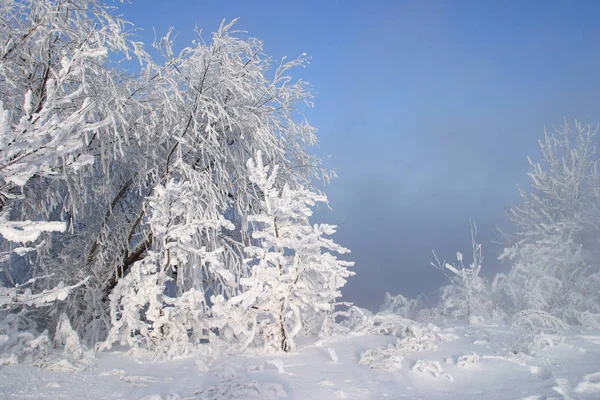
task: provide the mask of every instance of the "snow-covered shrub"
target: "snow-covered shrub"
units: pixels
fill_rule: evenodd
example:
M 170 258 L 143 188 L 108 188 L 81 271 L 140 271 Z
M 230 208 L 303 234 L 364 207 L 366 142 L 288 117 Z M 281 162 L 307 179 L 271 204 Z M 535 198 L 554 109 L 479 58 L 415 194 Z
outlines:
M 510 349 L 514 353 L 523 353 L 532 355 L 546 347 L 553 346 L 562 340 L 561 331 L 569 326 L 560 319 L 540 310 L 523 310 L 512 317 L 509 324 L 514 328 L 518 328 L 522 331 Z
M 600 314 L 592 313 L 585 311 L 584 312 L 578 313 L 577 316 L 577 320 L 578 324 L 584 326 L 582 327 L 591 328 L 600 328 Z
M 247 166 L 250 172 L 250 178 L 255 190 L 263 194 L 264 198 L 261 204 L 262 213 L 253 215 L 248 218 L 254 225 L 252 236 L 256 243 L 245 248 L 246 262 L 251 275 L 240 279 L 241 293 L 227 299 L 222 296 L 214 296 L 212 300 L 215 318 L 228 321 L 220 328 L 226 338 L 229 334 L 240 339 L 243 350 L 257 339 L 257 346 L 275 350 L 290 351 L 295 348 L 294 339 L 302 330 L 308 318 L 318 314 L 326 318 L 333 310 L 335 300 L 341 295 L 340 290 L 349 276 L 354 275 L 347 268 L 354 263 L 338 260 L 331 252 L 342 254 L 349 251 L 325 237 L 335 233 L 335 227 L 327 224 L 310 225 L 309 218 L 312 214 L 311 207 L 317 202 L 327 202 L 326 197 L 304 188 L 293 189 L 285 183 L 281 189 L 277 186 L 278 166 L 269 167 L 264 163 L 262 153 L 258 152 L 255 160 L 249 160 Z
M 378 369 L 391 370 L 400 368 L 402 364 L 403 356 L 397 349 L 396 345 L 390 344 L 387 346 L 381 347 L 374 349 L 369 349 L 361 353 L 359 364 L 367 366 L 372 369 Z
M 417 320 L 420 311 L 423 307 L 423 305 L 420 297 L 415 299 L 409 299 L 400 294 L 394 296 L 387 292 L 385 294 L 384 301 L 380 308 L 380 312 L 388 312 L 396 314 L 408 319 Z
M 78 334 L 74 331 L 66 314 L 64 313 L 60 315 L 54 336 L 53 342 L 55 347 L 63 347 L 64 351 L 63 352 L 65 356 L 77 359 L 82 357 L 84 353 L 84 349 L 82 348 Z
M 195 181 L 189 176 L 182 175 L 178 181 L 172 180 L 154 190 L 155 195 L 149 198 L 148 222 L 155 246 L 143 260 L 136 262 L 129 274 L 121 278 L 111 296 L 111 328 L 108 338 L 100 347 L 106 348 L 117 342 L 134 347 L 147 349 L 158 357 L 173 357 L 186 355 L 194 351 L 201 338 L 206 338 L 213 326 L 208 320 L 210 316 L 204 292 L 190 286 L 189 277 L 208 269 L 215 276 L 220 274 L 225 279 L 232 279 L 229 272 L 223 269 L 220 249 L 208 250 L 200 240 L 208 232 L 218 233 L 222 228 L 232 228 L 231 223 L 219 217 L 211 216 L 205 202 L 195 196 L 193 185 L 205 183 L 201 180 Z
M 414 326 L 418 325 L 417 323 L 394 313 L 386 312 L 372 313 L 371 311 L 352 305 L 346 304 L 347 310 L 338 309 L 334 314 L 334 320 L 331 324 L 330 328 L 333 336 L 346 336 L 351 335 L 355 336 L 370 335 L 382 335 L 396 337 L 402 337 Z
M 23 329 L 23 320 L 22 316 L 16 313 L 9 313 L 3 317 L 0 327 L 0 365 L 12 365 L 21 362 L 30 362 L 40 357 L 46 356 L 49 352 L 51 348 L 51 342 L 47 330 L 40 333 L 36 332 L 34 327 L 27 326 L 27 329 Z
M 370 311 L 353 305 L 353 303 L 347 302 L 339 302 L 334 304 L 334 310 L 323 319 L 319 335 L 326 337 L 338 337 L 347 335 L 358 326 L 361 326 L 365 319 L 365 314 L 370 314 Z
M 426 307 L 426 298 L 421 295 L 414 299 L 407 298 L 400 294 L 394 296 L 386 292 L 384 299 L 384 303 L 381 305 L 379 313 L 384 314 L 392 313 L 402 317 L 422 323 L 436 322 L 442 315 L 442 309 L 439 307 Z
M 416 317 L 416 321 L 424 323 L 433 322 L 437 321 L 442 315 L 442 310 L 437 307 L 432 307 L 430 308 L 423 308 L 419 310 Z
M 431 265 L 442 272 L 449 279 L 450 284 L 442 288 L 441 301 L 440 307 L 443 315 L 449 316 L 453 318 L 464 319 L 468 319 L 472 316 L 490 317 L 493 307 L 489 291 L 489 287 L 485 279 L 480 276 L 483 260 L 482 248 L 480 243 L 477 243 L 477 228 L 474 222 L 471 222 L 471 231 L 472 253 L 473 261 L 466 267 L 461 253 L 456 253 L 457 264 L 453 264 L 440 262 L 434 251 L 435 262 L 431 262 Z
M 506 307 L 513 313 L 525 310 L 537 310 L 552 314 L 571 324 L 578 324 L 586 321 L 583 313 L 600 314 L 600 250 L 600 186 L 596 145 L 596 129 L 576 122 L 573 129 L 566 122 L 563 126 L 556 128 L 552 134 L 546 133 L 539 143 L 543 159 L 539 163 L 529 160 L 530 168 L 531 188 L 529 192 L 520 189 L 521 199 L 519 204 L 509 209 L 508 216 L 517 228 L 516 236 L 500 257 L 510 262 L 511 268 L 508 274 L 500 276 L 495 285 Z
M 524 354 L 528 356 L 534 356 L 539 352 L 543 350 L 547 347 L 552 347 L 562 342 L 564 339 L 561 335 L 548 333 L 542 330 L 529 328 L 522 330 L 510 347 L 510 353 L 520 355 Z
M 511 318 L 510 325 L 516 328 L 527 328 L 543 330 L 547 330 L 550 332 L 559 332 L 566 328 L 567 324 L 560 319 L 555 317 L 548 313 L 538 310 L 523 310 L 516 314 Z
M 23 284 L 16 284 L 12 287 L 8 288 L 0 285 L 0 364 L 6 363 L 29 362 L 35 361 L 39 357 L 43 357 L 47 355 L 51 347 L 51 336 L 47 329 L 40 329 L 36 316 L 37 312 L 48 308 L 58 302 L 62 301 L 69 295 L 70 291 L 84 284 L 84 282 L 71 286 L 60 284 L 56 287 L 38 292 L 32 292 L 31 287 L 38 278 L 33 278 Z M 60 326 L 56 329 L 55 338 L 61 338 L 63 330 Z M 79 339 L 74 331 L 69 344 L 74 344 Z M 63 324 L 66 330 L 68 320 Z
M 582 247 L 570 238 L 563 235 L 565 229 L 570 230 L 562 224 L 557 224 L 552 230 L 548 229 L 540 238 L 534 241 L 524 240 L 510 248 L 504 250 L 502 258 L 510 261 L 512 265 L 508 278 L 508 284 L 516 302 L 513 306 L 515 310 L 531 309 L 555 312 L 559 315 L 566 310 L 559 311 L 566 300 L 575 300 L 576 292 L 570 292 L 566 285 L 581 279 L 578 275 L 583 272 L 584 261 L 582 255 Z
M 404 354 L 438 349 L 437 348 L 437 343 L 455 340 L 459 337 L 450 332 L 444 332 L 438 327 L 432 324 L 422 325 L 414 323 L 406 327 L 395 344 L 391 344 L 373 349 L 368 349 L 361 354 L 360 364 L 367 365 L 373 369 L 395 369 L 400 367 Z

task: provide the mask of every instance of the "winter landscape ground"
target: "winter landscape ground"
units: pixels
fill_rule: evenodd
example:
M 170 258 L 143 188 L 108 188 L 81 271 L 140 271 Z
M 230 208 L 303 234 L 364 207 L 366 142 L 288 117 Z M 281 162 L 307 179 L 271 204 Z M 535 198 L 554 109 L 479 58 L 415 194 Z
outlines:
M 548 336 L 547 341 L 534 355 L 514 354 L 510 351 L 518 341 L 520 332 L 500 324 L 489 323 L 474 325 L 451 323 L 439 331 L 437 336 L 424 346 L 432 346 L 429 350 L 402 349 L 396 345 L 398 339 L 387 336 L 370 335 L 302 341 L 295 353 L 266 356 L 225 356 L 207 364 L 204 357 L 195 357 L 169 362 L 139 362 L 124 350 L 99 354 L 98 358 L 64 361 L 58 354 L 55 361 L 46 360 L 42 366 L 21 365 L 1 367 L 0 372 L 0 399 L 131 399 L 161 400 L 192 399 L 458 399 L 462 400 L 479 399 L 503 400 L 600 399 L 600 330 L 568 330 L 562 337 Z M 365 360 L 365 351 L 382 347 L 386 349 L 371 360 Z

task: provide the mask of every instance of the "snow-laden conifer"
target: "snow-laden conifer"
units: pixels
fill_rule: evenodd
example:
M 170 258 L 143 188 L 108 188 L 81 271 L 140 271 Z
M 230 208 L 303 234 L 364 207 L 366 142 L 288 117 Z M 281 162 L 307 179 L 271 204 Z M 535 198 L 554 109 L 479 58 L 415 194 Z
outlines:
M 262 196 L 261 212 L 250 216 L 249 220 L 253 225 L 253 244 L 244 249 L 246 256 L 245 263 L 252 273 L 247 277 L 240 279 L 241 293 L 228 299 L 218 296 L 213 299 L 215 315 L 228 318 L 229 322 L 223 327 L 224 331 L 239 338 L 243 349 L 253 343 L 268 349 L 288 352 L 295 348 L 294 338 L 301 332 L 306 321 L 317 315 L 324 319 L 333 309 L 335 300 L 341 295 L 340 290 L 353 273 L 347 269 L 354 263 L 340 260 L 333 253 L 343 254 L 349 251 L 326 237 L 335 233 L 335 226 L 324 224 L 310 224 L 311 208 L 317 203 L 326 203 L 326 197 L 307 188 L 293 188 L 278 179 L 279 166 L 273 163 L 259 151 L 256 157 L 248 161 L 249 178 L 253 184 L 253 190 Z

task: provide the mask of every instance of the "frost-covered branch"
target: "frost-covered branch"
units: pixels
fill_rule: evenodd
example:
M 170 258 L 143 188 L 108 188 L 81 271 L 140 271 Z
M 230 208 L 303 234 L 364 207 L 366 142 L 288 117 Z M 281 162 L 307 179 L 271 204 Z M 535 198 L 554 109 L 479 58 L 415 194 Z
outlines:
M 446 286 L 442 289 L 441 307 L 444 314 L 449 315 L 455 318 L 464 318 L 468 319 L 472 316 L 485 317 L 489 317 L 491 310 L 489 288 L 485 279 L 480 274 L 483 262 L 483 256 L 481 244 L 477 242 L 477 225 L 471 220 L 472 263 L 465 267 L 462 253 L 457 252 L 456 256 L 457 260 L 457 264 L 452 264 L 444 262 L 440 262 L 434 251 L 435 262 L 431 262 L 432 266 L 443 272 L 450 281 L 450 285 Z

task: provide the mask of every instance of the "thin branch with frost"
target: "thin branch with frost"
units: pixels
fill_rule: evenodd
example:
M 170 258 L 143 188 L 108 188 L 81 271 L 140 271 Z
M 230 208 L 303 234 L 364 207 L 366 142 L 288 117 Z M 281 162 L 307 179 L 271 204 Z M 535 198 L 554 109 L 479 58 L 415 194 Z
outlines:
M 449 279 L 450 283 L 442 289 L 441 307 L 444 314 L 457 318 L 469 318 L 475 315 L 480 317 L 491 315 L 492 307 L 488 285 L 485 279 L 480 274 L 483 262 L 483 256 L 481 244 L 477 242 L 477 225 L 472 221 L 470 222 L 471 232 L 472 256 L 473 261 L 467 266 L 464 265 L 464 261 L 462 253 L 456 252 L 457 264 L 441 263 L 434 252 L 435 262 L 430 262 L 433 267 L 443 272 L 445 276 Z

